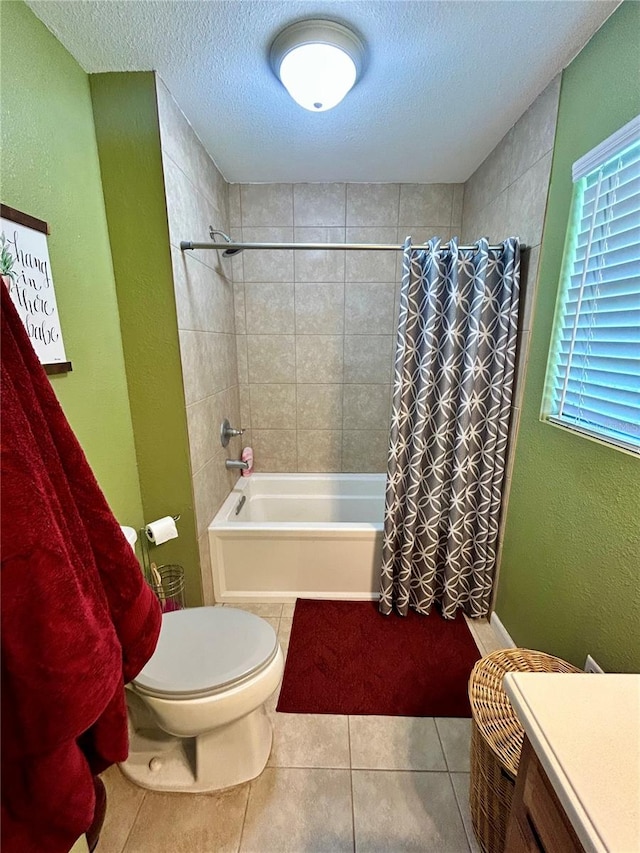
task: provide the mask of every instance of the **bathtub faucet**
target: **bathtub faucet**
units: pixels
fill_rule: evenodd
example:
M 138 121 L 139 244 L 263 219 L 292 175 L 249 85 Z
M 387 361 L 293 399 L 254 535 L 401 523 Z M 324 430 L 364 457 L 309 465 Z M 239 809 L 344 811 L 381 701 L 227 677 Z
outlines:
M 236 469 L 247 470 L 249 467 L 249 463 L 241 460 L 229 460 L 228 458 L 225 462 L 225 467 L 228 469 Z

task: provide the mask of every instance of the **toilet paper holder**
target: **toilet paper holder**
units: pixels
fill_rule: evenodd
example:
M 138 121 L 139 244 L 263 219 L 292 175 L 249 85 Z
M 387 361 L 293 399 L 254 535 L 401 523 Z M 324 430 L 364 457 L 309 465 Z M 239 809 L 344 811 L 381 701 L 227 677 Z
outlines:
M 151 565 L 150 548 L 152 544 L 149 540 L 146 533 L 146 524 L 143 527 L 139 529 L 139 535 L 138 540 L 140 544 L 142 558 L 143 572 L 146 578 L 150 583 L 152 579 L 150 565 Z M 182 518 L 180 513 L 171 516 L 176 523 Z M 153 546 L 157 548 L 161 546 Z

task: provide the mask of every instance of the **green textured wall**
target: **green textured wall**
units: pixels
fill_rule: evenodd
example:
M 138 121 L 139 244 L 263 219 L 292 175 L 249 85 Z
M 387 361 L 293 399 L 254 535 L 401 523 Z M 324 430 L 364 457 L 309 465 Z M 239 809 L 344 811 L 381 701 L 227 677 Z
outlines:
M 588 652 L 608 671 L 640 671 L 640 460 L 622 452 L 540 422 L 539 416 L 566 226 L 570 208 L 572 163 L 640 112 L 640 3 L 625 2 L 596 34 L 563 74 L 550 188 L 541 254 L 539 281 L 526 382 L 506 526 L 502 563 L 495 611 L 518 645 L 545 650 L 582 666 Z
M 67 357 L 73 362 L 73 373 L 51 377 L 52 385 L 112 508 L 121 523 L 137 526 L 142 523 L 142 510 L 120 332 L 118 311 L 87 74 L 23 2 L 0 2 L 1 46 L 0 54 L 1 96 L 1 196 L 4 203 L 47 221 L 51 230 L 48 244 Z
M 154 73 L 102 73 L 90 77 L 95 123 L 120 314 L 120 320 L 144 514 L 147 520 L 180 513 L 179 538 L 152 551 L 152 559 L 159 563 L 178 562 L 185 567 L 188 604 L 202 604 L 201 583 L 192 490 L 186 414 L 166 210 Z

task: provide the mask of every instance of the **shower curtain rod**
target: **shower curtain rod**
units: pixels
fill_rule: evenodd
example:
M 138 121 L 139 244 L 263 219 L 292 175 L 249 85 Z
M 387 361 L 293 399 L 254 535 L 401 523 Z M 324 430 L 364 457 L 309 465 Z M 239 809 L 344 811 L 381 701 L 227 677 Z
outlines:
M 403 251 L 405 246 L 396 244 L 341 243 L 250 243 L 238 242 L 203 242 L 181 241 L 180 246 L 181 251 L 201 249 L 210 250 L 220 250 L 231 255 L 247 250 L 353 250 L 386 251 Z M 459 251 L 474 251 L 478 245 L 459 246 Z M 503 250 L 501 245 L 489 245 L 488 250 L 494 252 Z M 415 248 L 422 249 L 428 248 L 428 246 L 416 245 Z M 521 251 L 528 248 L 521 244 Z

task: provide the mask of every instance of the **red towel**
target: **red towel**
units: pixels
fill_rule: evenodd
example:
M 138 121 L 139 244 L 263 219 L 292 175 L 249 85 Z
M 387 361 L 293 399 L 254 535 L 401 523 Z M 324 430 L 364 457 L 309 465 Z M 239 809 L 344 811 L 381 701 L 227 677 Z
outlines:
M 95 800 L 92 775 L 127 757 L 128 746 L 124 683 L 134 678 L 152 654 L 158 638 L 161 617 L 159 606 L 97 483 L 40 364 L 5 287 L 1 285 L 2 475 L 2 622 L 2 849 L 8 853 L 65 853 L 92 822 Z

